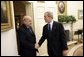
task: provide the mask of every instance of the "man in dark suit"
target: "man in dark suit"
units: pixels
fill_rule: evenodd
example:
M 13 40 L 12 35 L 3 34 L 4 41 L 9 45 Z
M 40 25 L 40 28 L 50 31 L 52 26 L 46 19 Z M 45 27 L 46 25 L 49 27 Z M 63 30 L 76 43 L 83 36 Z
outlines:
M 24 16 L 23 19 L 23 23 L 21 27 L 19 28 L 18 32 L 20 44 L 20 51 L 19 51 L 21 56 L 36 56 L 36 53 L 37 49 L 35 48 L 36 38 L 34 33 L 31 27 L 32 21 L 32 20 L 30 16 Z
M 46 38 L 47 40 L 47 47 L 48 45 L 47 49 L 48 47 L 48 52 L 49 56 L 65 56 L 67 54 L 68 50 L 66 39 L 65 40 L 66 37 L 63 26 L 62 24 L 55 21 L 53 21 L 53 16 L 52 12 L 45 12 L 44 17 L 45 22 L 47 22 L 47 23 L 43 28 L 43 32 L 42 36 L 37 45 L 37 48 L 39 48 L 45 40 Z

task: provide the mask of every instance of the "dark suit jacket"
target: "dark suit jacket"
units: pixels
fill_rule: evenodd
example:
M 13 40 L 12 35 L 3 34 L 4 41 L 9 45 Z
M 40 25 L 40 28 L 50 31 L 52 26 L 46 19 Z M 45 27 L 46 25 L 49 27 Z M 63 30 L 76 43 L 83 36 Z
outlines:
M 48 30 L 48 24 L 46 24 L 43 28 L 43 33 L 41 39 L 40 39 L 38 44 L 41 46 L 41 44 L 45 41 L 43 40 L 47 39 L 48 44 L 47 42 L 48 50 L 48 54 L 52 56 L 62 56 L 62 54 L 63 56 L 62 51 L 68 49 L 67 46 L 66 37 L 63 26 L 62 24 L 54 21 L 53 23 L 52 30 L 50 33 Z
M 24 25 L 23 25 L 19 28 L 18 32 L 19 38 L 20 42 L 19 40 L 20 44 L 20 52 L 19 50 L 20 54 L 20 55 L 25 56 L 35 56 L 36 54 L 36 49 L 33 47 L 35 47 L 36 39 L 35 35 L 32 31 L 32 34 L 31 31 Z

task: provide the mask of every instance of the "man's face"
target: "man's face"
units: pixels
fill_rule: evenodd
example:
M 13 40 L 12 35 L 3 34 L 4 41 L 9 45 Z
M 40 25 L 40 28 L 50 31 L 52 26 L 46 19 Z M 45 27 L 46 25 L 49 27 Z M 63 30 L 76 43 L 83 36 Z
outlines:
M 48 23 L 51 21 L 50 17 L 45 14 L 44 17 L 45 22 Z
M 31 18 L 25 18 L 24 20 L 24 24 L 27 26 L 31 26 L 32 22 Z

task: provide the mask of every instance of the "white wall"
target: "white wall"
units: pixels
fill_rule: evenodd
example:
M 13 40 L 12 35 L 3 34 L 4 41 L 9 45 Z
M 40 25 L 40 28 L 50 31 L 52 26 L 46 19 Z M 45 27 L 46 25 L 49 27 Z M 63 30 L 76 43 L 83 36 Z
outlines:
M 83 19 L 78 19 L 78 10 L 83 10 L 83 1 L 67 1 L 67 15 L 73 15 L 76 19 L 77 21 L 74 23 L 73 28 L 74 32 L 75 31 L 81 28 L 83 28 Z M 72 25 L 68 24 L 64 24 L 65 29 L 68 30 L 66 29 L 72 30 L 70 29 L 71 27 L 70 26 Z
M 43 26 L 45 25 L 44 16 L 45 8 L 45 4 L 43 3 L 39 3 L 35 2 L 33 6 L 34 6 L 34 17 L 35 29 L 36 38 L 37 42 L 38 42 L 42 35 Z M 40 49 L 39 47 L 39 54 L 41 55 L 45 53 L 47 53 L 46 50 L 47 50 L 46 47 L 46 43 L 44 41 L 44 43 Z M 44 48 L 43 50 L 42 48 L 43 46 Z M 44 50 L 45 50 L 45 51 L 41 51 Z
M 78 19 L 78 10 L 83 10 L 83 1 L 67 1 L 67 15 L 71 15 L 75 16 L 76 20 L 77 20 L 75 24 L 74 22 L 73 29 L 75 31 L 79 29 L 83 28 L 83 19 Z
M 13 2 L 11 0 L 12 10 L 13 18 L 12 16 L 13 20 L 13 29 L 9 30 L 10 31 L 1 32 L 1 56 L 17 56 L 18 55 L 17 48 L 17 42 L 16 38 L 15 25 L 14 20 L 15 22 L 14 17 L 13 4 Z
M 67 1 L 67 15 L 73 15 L 76 19 L 77 20 L 73 25 L 73 35 L 74 33 L 74 32 L 78 30 L 78 29 L 82 29 L 83 27 L 83 19 L 78 19 L 78 10 L 83 10 L 83 1 Z M 65 29 L 69 29 L 71 32 L 71 24 L 68 24 L 66 27 L 64 24 Z M 76 35 L 74 35 L 74 39 L 77 38 L 79 37 Z M 70 34 L 71 34 L 71 33 L 70 32 Z

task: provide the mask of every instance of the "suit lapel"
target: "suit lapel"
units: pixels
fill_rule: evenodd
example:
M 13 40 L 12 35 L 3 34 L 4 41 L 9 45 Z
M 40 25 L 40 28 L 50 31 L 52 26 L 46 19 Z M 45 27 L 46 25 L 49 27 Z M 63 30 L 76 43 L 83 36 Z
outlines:
M 30 28 L 25 27 L 24 30 L 25 31 L 27 35 L 35 35 L 33 31 L 32 32 L 28 29 Z M 32 29 L 31 28 L 31 30 L 32 30 Z

